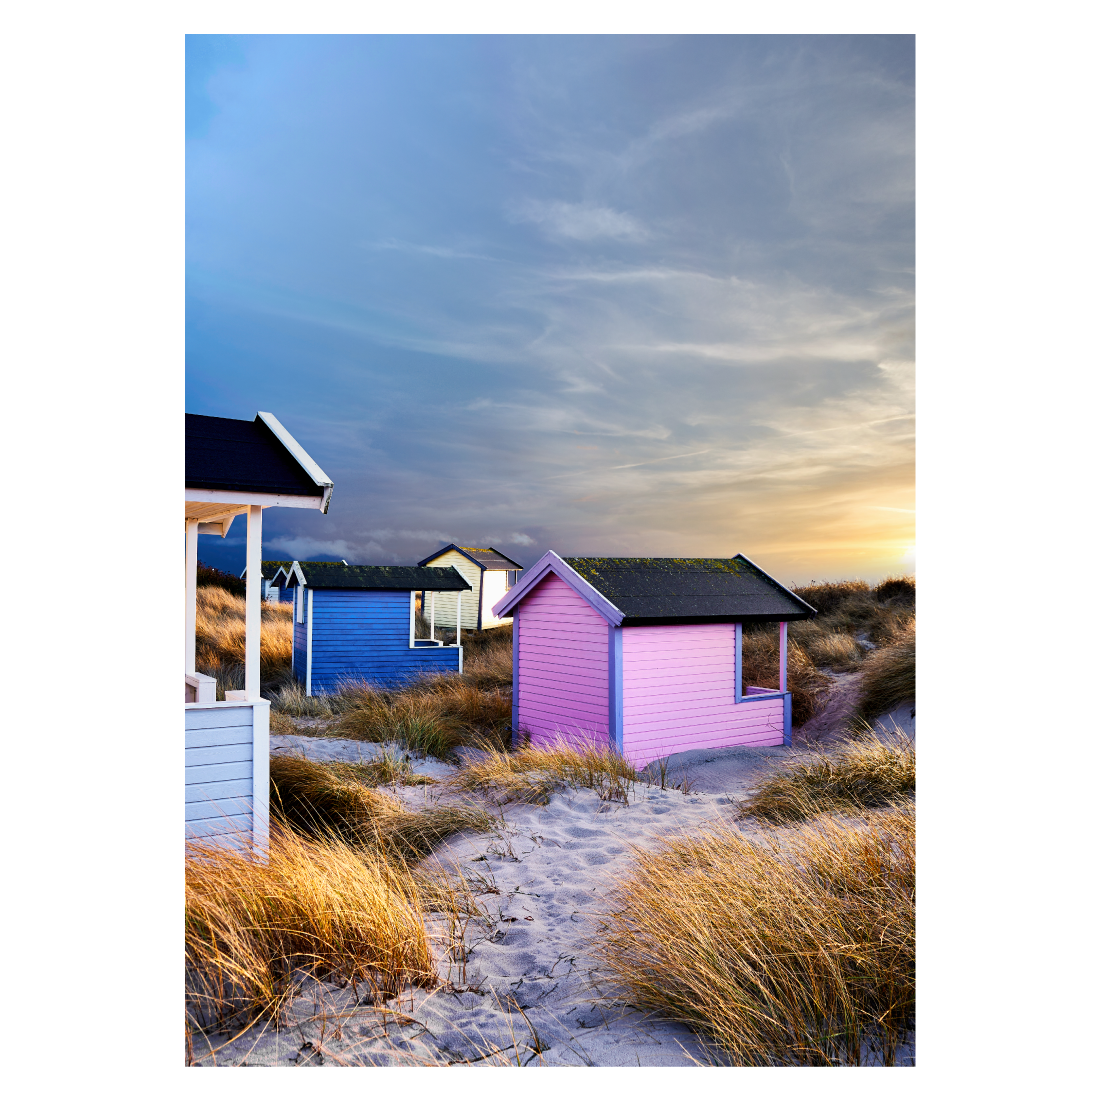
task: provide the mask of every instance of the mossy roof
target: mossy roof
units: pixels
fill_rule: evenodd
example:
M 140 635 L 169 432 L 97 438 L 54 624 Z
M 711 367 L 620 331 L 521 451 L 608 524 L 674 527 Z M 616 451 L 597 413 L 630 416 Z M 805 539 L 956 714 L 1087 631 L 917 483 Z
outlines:
M 415 591 L 471 591 L 471 585 L 452 567 L 386 566 L 363 566 L 326 562 L 296 562 L 308 586 L 317 589 L 361 589 Z
M 728 559 L 692 558 L 631 558 L 567 557 L 565 562 L 624 614 L 623 626 L 683 622 L 762 621 L 793 621 L 812 618 L 817 611 L 742 555 Z

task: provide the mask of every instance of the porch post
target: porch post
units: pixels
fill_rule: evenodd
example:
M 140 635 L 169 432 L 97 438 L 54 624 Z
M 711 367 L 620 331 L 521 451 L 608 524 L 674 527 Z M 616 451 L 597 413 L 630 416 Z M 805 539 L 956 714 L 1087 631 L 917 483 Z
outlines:
M 246 598 L 245 699 L 251 702 L 260 700 L 260 636 L 261 608 L 260 595 L 262 566 L 261 562 L 262 506 L 250 504 L 247 516 L 246 575 Z
M 780 649 L 779 658 L 779 692 L 786 692 L 787 676 L 787 622 L 784 621 L 779 623 L 779 645 Z
M 742 693 L 743 687 L 742 679 L 743 675 L 742 660 L 742 623 L 736 621 L 734 635 L 734 661 L 735 665 L 734 674 L 734 704 L 739 704 L 743 697 Z
M 197 545 L 199 520 L 185 520 L 185 674 L 192 674 L 196 673 L 196 621 L 197 581 Z
M 431 592 L 430 609 L 430 637 L 434 642 L 435 610 L 435 600 L 436 594 L 434 590 Z

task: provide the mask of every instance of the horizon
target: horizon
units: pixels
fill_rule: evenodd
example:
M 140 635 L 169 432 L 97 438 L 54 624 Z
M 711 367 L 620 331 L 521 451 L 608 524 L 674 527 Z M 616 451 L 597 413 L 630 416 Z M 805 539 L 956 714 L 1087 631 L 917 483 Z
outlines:
M 195 36 L 187 37 L 187 411 L 244 420 L 270 410 L 336 483 L 329 515 L 273 508 L 264 515 L 264 558 L 410 565 L 447 544 L 494 547 L 528 567 L 550 548 L 563 556 L 748 557 L 785 584 L 915 574 L 913 36 Z M 244 566 L 244 523 L 224 539 L 200 536 L 201 560 L 238 575 Z

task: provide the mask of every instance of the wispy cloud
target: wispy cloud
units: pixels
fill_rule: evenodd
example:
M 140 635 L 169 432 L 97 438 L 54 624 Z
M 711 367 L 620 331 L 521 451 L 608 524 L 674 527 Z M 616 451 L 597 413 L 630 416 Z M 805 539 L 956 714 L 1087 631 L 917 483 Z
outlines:
M 882 38 L 484 39 L 477 66 L 464 50 L 410 38 L 287 38 L 246 39 L 247 63 L 222 78 L 217 125 L 188 145 L 189 397 L 193 411 L 251 417 L 261 394 L 337 483 L 329 516 L 285 510 L 268 518 L 268 545 L 286 553 L 386 562 L 417 560 L 443 543 L 512 545 L 516 552 L 748 553 L 788 578 L 885 572 L 913 542 L 914 393 L 911 40 Z M 458 114 L 432 109 L 458 88 L 469 94 Z M 276 141 L 265 121 L 274 113 L 286 120 Z M 384 88 L 389 108 L 370 112 Z
M 591 241 L 604 238 L 626 241 L 645 241 L 652 235 L 637 219 L 626 213 L 590 202 L 574 203 L 528 199 L 512 206 L 507 212 L 511 221 L 535 223 L 547 236 L 580 241 Z

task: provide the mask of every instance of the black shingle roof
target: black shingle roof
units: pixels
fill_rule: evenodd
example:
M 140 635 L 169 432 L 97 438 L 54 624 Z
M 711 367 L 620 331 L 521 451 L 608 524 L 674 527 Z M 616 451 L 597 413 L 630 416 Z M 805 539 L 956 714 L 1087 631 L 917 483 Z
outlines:
M 185 471 L 187 488 L 316 497 L 323 497 L 324 489 L 316 484 L 268 426 L 258 416 L 254 422 L 195 414 L 185 414 Z
M 451 550 L 459 551 L 485 569 L 500 570 L 522 570 L 524 567 L 492 547 L 486 548 L 460 547 L 455 544 L 449 544 L 418 563 L 422 566 Z
M 408 566 L 361 566 L 324 562 L 297 562 L 309 587 L 318 589 L 339 588 L 411 591 L 417 590 L 440 591 L 470 591 L 472 586 L 452 567 L 439 568 Z
M 792 621 L 813 618 L 815 610 L 739 554 L 731 559 L 643 558 L 606 558 L 574 557 L 562 559 L 624 614 L 623 625 L 650 625 L 689 622 L 743 622 Z

